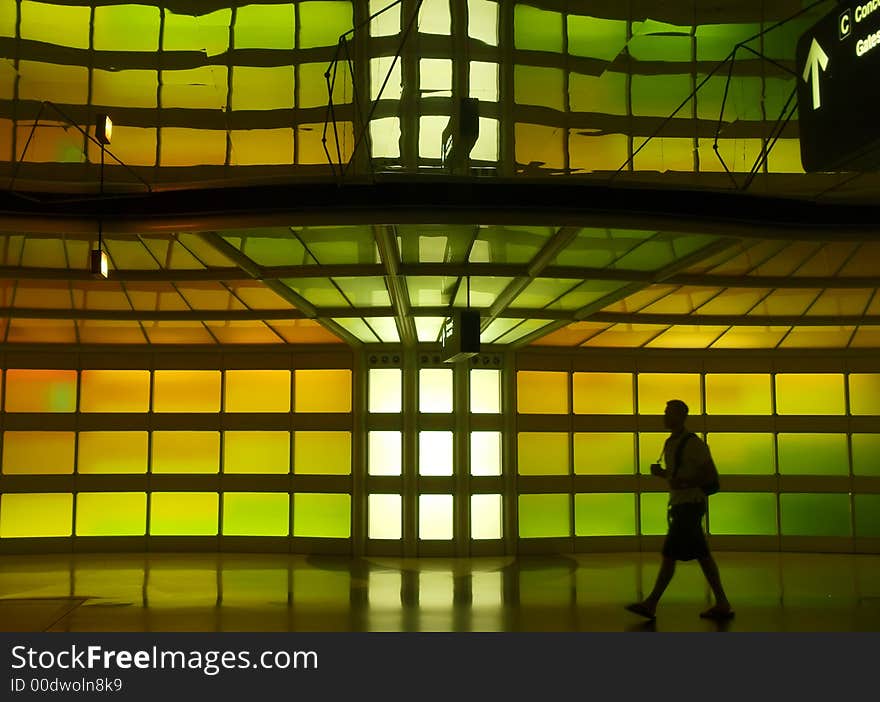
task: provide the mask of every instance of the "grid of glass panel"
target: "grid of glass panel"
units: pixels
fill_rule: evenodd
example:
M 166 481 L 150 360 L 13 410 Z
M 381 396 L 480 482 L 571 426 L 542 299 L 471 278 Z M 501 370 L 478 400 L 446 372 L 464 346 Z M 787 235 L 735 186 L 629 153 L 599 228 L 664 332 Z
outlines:
M 114 477 L 116 485 L 141 485 L 143 475 L 163 475 L 162 489 L 148 492 L 138 489 L 103 492 L 84 490 L 74 494 L 50 492 L 5 492 L 0 498 L 0 537 L 77 536 L 274 536 L 336 539 L 351 537 L 352 411 L 352 370 L 343 368 L 191 370 L 60 370 L 11 368 L 5 371 L 1 474 L 7 479 L 65 475 Z M 234 474 L 247 490 L 202 490 L 172 487 Z M 279 491 L 274 477 L 293 474 L 292 490 Z M 67 414 L 89 429 L 61 430 Z M 322 480 L 320 492 L 311 487 L 309 481 Z M 39 429 L 27 418 L 41 415 Z M 153 426 L 159 417 L 164 428 Z
M 853 494 L 849 479 L 842 483 L 834 478 L 877 475 L 880 436 L 863 423 L 853 431 L 838 422 L 818 431 L 816 420 L 876 414 L 877 373 L 637 372 L 518 370 L 517 375 L 517 463 L 519 503 L 519 535 L 523 538 L 542 537 L 659 535 L 665 533 L 666 485 L 649 477 L 649 467 L 661 452 L 667 434 L 658 420 L 668 399 L 682 399 L 690 406 L 690 428 L 706 440 L 722 478 L 722 491 L 709 499 L 709 530 L 716 535 L 835 537 L 874 536 L 877 529 L 865 510 L 876 502 L 871 495 Z M 640 475 L 642 493 L 614 492 L 614 480 Z M 767 482 L 739 483 L 739 476 L 780 476 L 786 483 Z M 598 492 L 570 491 L 571 476 L 582 479 L 581 485 L 595 485 Z M 541 495 L 528 490 L 535 480 L 541 480 Z M 725 476 L 734 478 L 735 487 L 725 487 Z M 558 483 L 559 492 L 549 492 Z M 700 429 L 710 422 L 711 430 Z

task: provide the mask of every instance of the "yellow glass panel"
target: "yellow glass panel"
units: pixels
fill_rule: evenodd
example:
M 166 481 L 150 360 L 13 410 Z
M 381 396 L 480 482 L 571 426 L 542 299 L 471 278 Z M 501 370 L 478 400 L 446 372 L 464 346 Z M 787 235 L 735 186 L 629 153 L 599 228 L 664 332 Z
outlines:
M 232 110 L 258 110 L 289 109 L 294 106 L 294 71 L 292 65 L 272 67 L 250 67 L 236 65 L 232 71 Z
M 11 369 L 6 371 L 6 387 L 5 410 L 9 412 L 74 412 L 76 408 L 77 373 L 72 370 L 27 370 Z
M 368 469 L 369 475 L 401 475 L 402 460 L 401 431 L 369 431 L 368 436 Z
M 172 127 L 161 127 L 161 138 L 160 166 L 187 166 L 207 164 L 221 165 L 225 163 L 227 140 L 225 131 L 202 129 L 195 129 Z
M 568 434 L 563 432 L 520 432 L 518 436 L 518 472 L 522 475 L 569 475 L 569 463 Z
M 216 56 L 226 51 L 229 46 L 229 30 L 231 18 L 231 9 L 223 9 L 208 14 L 195 16 L 183 14 L 176 14 L 166 10 L 163 40 L 163 48 L 167 51 L 184 51 L 203 50 L 208 57 Z
M 780 474 L 797 475 L 849 475 L 849 459 L 846 434 L 791 434 L 778 434 L 778 462 Z
M 845 413 L 844 378 L 842 374 L 779 373 L 775 376 L 776 386 L 776 405 L 778 414 L 796 414 L 800 415 L 823 414 L 841 415 Z
M 287 493 L 262 493 L 228 492 L 223 494 L 223 526 L 222 531 L 224 535 L 247 536 L 287 536 L 289 532 L 289 518 L 290 498 Z
M 67 537 L 71 535 L 73 518 L 73 495 L 69 494 L 35 493 L 31 494 L 3 493 L 0 497 L 0 538 L 39 537 Z
M 90 431 L 80 433 L 77 457 L 77 472 L 81 474 L 137 474 L 146 472 L 148 460 L 148 435 L 146 431 Z
M 471 496 L 471 539 L 498 539 L 503 538 L 502 496 L 498 494 L 480 494 Z
M 21 61 L 18 70 L 19 75 L 18 98 L 24 100 L 50 101 L 62 104 L 81 104 L 88 101 L 88 69 L 83 66 L 72 66 L 30 61 Z M 4 89 L 3 94 L 12 97 L 12 86 L 10 85 L 7 93 Z
M 625 115 L 627 105 L 626 74 L 621 72 L 606 71 L 599 76 L 586 75 L 575 73 L 569 74 L 569 90 L 571 110 L 575 112 L 587 112 L 617 115 Z
M 295 412 L 346 413 L 351 412 L 351 398 L 352 376 L 351 371 L 347 369 L 337 370 L 296 370 L 294 383 L 295 391 Z
M 232 150 L 230 158 L 232 165 L 289 164 L 294 164 L 294 133 L 292 129 L 286 128 L 272 129 L 232 130 L 230 134 Z
M 880 415 L 880 374 L 867 374 L 853 373 L 848 375 L 850 410 L 852 415 Z
M 207 492 L 189 492 L 183 493 L 155 492 L 150 495 L 150 535 L 188 536 L 193 535 L 206 536 L 214 536 L 218 534 L 219 497 L 217 493 Z
M 300 26 L 299 48 L 308 48 L 324 46 L 336 46 L 341 35 L 352 29 L 353 13 L 351 2 L 344 1 L 323 1 L 317 2 L 299 2 Z
M 634 410 L 633 393 L 633 375 L 629 373 L 592 373 L 574 372 L 573 377 L 573 401 L 575 414 L 632 414 Z
M 402 500 L 399 494 L 371 494 L 368 501 L 368 535 L 370 539 L 400 539 L 402 532 Z
M 369 369 L 369 397 L 368 404 L 370 412 L 379 413 L 397 413 L 401 411 L 402 403 L 402 372 L 398 369 Z
M 282 474 L 289 473 L 290 453 L 290 434 L 286 431 L 224 431 L 223 436 L 224 445 L 223 462 L 225 473 L 265 474 Z
M 234 35 L 235 49 L 251 48 L 258 49 L 294 49 L 294 7 L 290 4 L 273 5 L 265 4 L 253 4 L 237 8 Z
M 638 378 L 638 392 L 639 414 L 647 414 L 662 415 L 665 411 L 666 404 L 669 400 L 676 399 L 684 401 L 688 406 L 690 415 L 700 414 L 702 409 L 699 374 L 673 373 L 639 373 Z
M 213 474 L 219 472 L 220 455 L 220 433 L 215 431 L 154 431 L 152 437 L 152 473 L 204 473 Z
M 8 322 L 7 343 L 34 343 L 73 344 L 77 342 L 74 321 L 13 318 Z M 52 157 L 51 161 L 58 160 Z
M 419 374 L 419 412 L 448 413 L 453 412 L 453 371 L 449 369 L 420 369 Z
M 142 70 L 134 70 L 112 71 L 94 70 L 92 82 L 92 100 L 95 105 L 113 107 L 117 106 L 135 108 L 157 108 L 158 71 Z M 114 143 L 111 147 L 115 154 L 115 143 L 120 140 L 114 130 Z
M 501 412 L 501 370 L 483 369 L 471 369 L 470 374 L 470 410 L 474 413 L 492 413 L 496 414 Z
M 650 465 L 658 460 L 661 451 L 669 434 L 661 432 L 640 432 L 638 435 L 639 447 L 637 472 L 644 474 L 650 474 Z
M 850 537 L 851 533 L 850 496 L 846 494 L 782 494 L 780 498 L 780 520 L 783 535 Z
M 86 6 L 74 6 L 25 1 L 21 2 L 21 38 L 29 40 L 84 49 L 89 49 L 90 8 Z
M 570 167 L 589 172 L 594 171 L 616 171 L 625 164 L 628 158 L 628 137 L 624 134 L 604 134 L 591 131 L 576 131 L 572 130 L 569 136 Z
M 575 512 L 575 536 L 615 536 L 636 535 L 635 501 L 633 494 L 611 493 L 576 494 L 574 502 Z
M 540 106 L 558 110 L 563 110 L 563 70 L 556 68 L 546 68 L 533 66 L 515 65 L 515 101 L 519 104 Z
M 132 51 L 155 52 L 159 47 L 160 11 L 158 7 L 132 4 L 125 5 L 97 6 L 94 13 L 94 28 L 93 45 L 96 50 L 105 51 Z
M 150 372 L 145 370 L 83 370 L 81 376 L 80 412 L 135 412 L 144 413 L 149 411 L 150 387 Z
M 347 538 L 351 536 L 351 496 L 346 494 L 299 493 L 294 495 L 294 530 L 293 535 L 299 537 L 330 538 Z
M 453 433 L 449 431 L 419 431 L 419 474 L 427 476 L 453 475 Z
M 721 474 L 759 474 L 766 475 L 775 473 L 774 438 L 772 434 L 748 433 L 713 433 L 707 435 L 707 442 L 713 459 Z
M 574 433 L 574 474 L 603 475 L 631 475 L 635 473 L 634 465 L 635 449 L 634 437 L 632 433 L 591 433 Z
M 225 109 L 227 102 L 228 81 L 227 76 L 227 67 L 207 65 L 185 70 L 163 70 L 160 78 L 162 85 L 161 94 L 162 108 Z M 114 137 L 117 131 L 114 125 Z M 114 152 L 117 147 L 114 142 Z
M 570 511 L 570 495 L 564 494 L 521 494 L 518 501 L 519 509 L 519 538 L 562 537 L 571 536 Z
M 530 371 L 517 371 L 517 411 L 522 414 L 568 414 L 569 410 L 568 399 L 568 373 L 564 372 Z
M 502 471 L 501 458 L 501 433 L 489 431 L 473 431 L 471 435 L 470 455 L 471 475 L 480 476 L 501 475 Z
M 770 376 L 766 374 L 734 374 L 710 373 L 705 375 L 707 414 L 746 415 L 768 415 L 772 413 Z
M 154 387 L 153 410 L 157 412 L 184 412 L 215 413 L 220 411 L 220 395 L 221 375 L 220 371 L 201 370 L 197 371 L 187 370 L 176 371 L 166 370 L 156 370 L 154 374 Z
M 336 432 L 316 431 L 296 431 L 294 435 L 294 474 L 351 475 L 351 432 L 340 431 Z
M 880 475 L 880 434 L 854 434 L 851 436 L 852 446 L 853 473 L 856 475 Z
M 694 170 L 694 147 L 692 138 L 679 138 L 660 137 L 650 139 L 644 147 L 633 157 L 633 170 L 665 172 L 669 171 L 690 172 Z M 634 149 L 638 149 L 646 139 L 638 136 L 634 141 Z
M 564 167 L 563 150 L 563 142 L 564 130 L 560 128 L 534 124 L 519 123 L 515 125 L 515 150 L 516 162 L 524 166 L 539 169 L 560 169 Z
M 73 472 L 74 454 L 74 432 L 25 431 L 5 431 L 4 435 L 3 450 L 3 474 L 69 474 Z
M 443 495 L 431 494 L 419 496 L 419 539 L 424 540 L 451 540 L 453 536 L 453 495 Z
M 298 99 L 298 107 L 302 108 L 327 106 L 329 97 L 327 81 L 324 74 L 328 69 L 327 62 L 299 64 Z M 338 106 L 352 101 L 353 93 L 350 72 L 338 64 L 334 83 L 332 69 L 330 79 L 333 89 L 333 105 Z
M 108 492 L 94 493 L 82 492 L 77 495 L 76 536 L 143 536 L 146 531 L 146 493 L 130 492 Z
M 228 370 L 225 374 L 225 412 L 289 412 L 291 396 L 290 387 L 290 370 Z

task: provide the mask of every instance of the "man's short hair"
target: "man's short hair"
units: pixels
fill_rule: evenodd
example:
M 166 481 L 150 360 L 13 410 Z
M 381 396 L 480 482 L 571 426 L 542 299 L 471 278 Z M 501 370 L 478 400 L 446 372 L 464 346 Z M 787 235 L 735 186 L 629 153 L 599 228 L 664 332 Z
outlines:
M 687 405 L 684 401 L 678 399 L 674 399 L 667 402 L 667 406 L 684 415 L 687 416 L 689 412 L 689 409 Z

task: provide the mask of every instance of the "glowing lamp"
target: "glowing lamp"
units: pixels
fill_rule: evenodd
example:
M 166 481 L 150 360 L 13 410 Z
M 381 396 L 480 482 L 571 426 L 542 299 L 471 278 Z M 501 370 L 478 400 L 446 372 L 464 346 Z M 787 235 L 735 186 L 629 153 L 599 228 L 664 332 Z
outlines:
M 108 259 L 105 251 L 100 248 L 90 251 L 90 272 L 95 278 L 108 279 Z
M 96 139 L 103 145 L 110 145 L 112 138 L 112 132 L 113 124 L 111 118 L 107 115 L 98 115 L 96 126 Z

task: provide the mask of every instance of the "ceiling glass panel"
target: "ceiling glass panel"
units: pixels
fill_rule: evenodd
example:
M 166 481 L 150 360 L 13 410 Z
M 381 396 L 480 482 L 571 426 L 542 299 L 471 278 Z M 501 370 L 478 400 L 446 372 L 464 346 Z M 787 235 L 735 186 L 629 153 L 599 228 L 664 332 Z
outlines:
M 720 292 L 721 288 L 709 288 L 693 286 L 683 286 L 643 308 L 640 312 L 655 314 L 690 314 L 710 299 L 714 297 Z
M 246 307 L 231 294 L 229 290 L 220 284 L 212 282 L 182 282 L 177 284 L 178 291 L 192 308 L 198 310 L 242 310 Z
M 417 332 L 418 340 L 426 343 L 436 342 L 439 338 L 441 328 L 445 320 L 443 317 L 415 317 L 414 320 Z
M 525 320 L 520 319 L 504 318 L 499 318 L 490 323 L 486 329 L 480 333 L 481 343 L 494 343 L 496 339 L 502 336 L 516 326 Z
M 758 315 L 802 315 L 808 307 L 820 294 L 820 290 L 779 289 L 773 292 L 749 312 L 749 316 Z
M 283 343 L 283 339 L 274 332 L 262 321 L 207 321 L 206 326 L 221 344 L 264 344 Z
M 401 260 L 405 263 L 463 263 L 477 231 L 475 227 L 467 225 L 399 225 L 397 229 Z
M 25 237 L 21 235 L 7 235 L 0 238 L 0 262 L 4 265 L 21 265 L 21 258 Z
M 294 308 L 292 304 L 273 291 L 268 288 L 260 281 L 237 281 L 226 284 L 239 299 L 250 309 L 287 309 Z
M 134 321 L 106 320 L 76 320 L 77 330 L 80 342 L 84 344 L 140 344 L 149 343 L 138 322 Z
M 660 299 L 676 289 L 676 286 L 662 285 L 651 285 L 605 307 L 602 311 L 605 312 L 628 313 L 638 312 L 647 305 Z
M 480 228 L 478 236 L 470 255 L 470 262 L 517 263 L 526 263 L 532 260 L 537 253 L 555 232 L 555 228 L 549 227 L 516 227 L 486 226 Z
M 712 348 L 774 348 L 788 331 L 791 327 L 778 327 L 734 326 L 712 344 Z
M 743 244 L 745 250 L 739 254 L 721 261 L 713 268 L 707 270 L 713 274 L 720 275 L 743 275 L 752 271 L 757 266 L 785 248 L 788 243 L 777 241 L 763 241 L 753 245 Z M 696 267 L 688 270 L 688 272 L 704 272 Z M 728 252 L 722 252 L 722 256 Z
M 646 348 L 706 348 L 728 329 L 724 326 L 708 326 L 674 325 L 646 344 Z
M 406 281 L 411 303 L 414 307 L 437 306 L 450 305 L 455 286 L 459 279 L 455 277 L 423 276 L 407 276 Z
M 146 321 L 142 324 L 151 344 L 213 344 L 217 343 L 201 322 L 175 321 Z
M 650 241 L 646 241 L 623 256 L 615 262 L 615 268 L 629 270 L 658 270 L 674 262 L 677 258 L 672 242 L 656 239 Z
M 239 234 L 228 232 L 222 232 L 223 238 L 238 249 L 246 256 L 259 265 L 267 266 L 308 265 L 315 263 L 314 259 L 306 252 L 302 244 L 294 238 L 287 228 L 276 228 L 274 229 L 258 229 L 254 235 L 245 233 Z
M 293 228 L 294 232 L 313 255 L 318 262 L 323 265 L 338 264 L 369 263 L 379 262 L 378 253 L 372 229 L 369 225 L 358 227 L 313 227 Z
M 91 282 L 84 281 L 75 283 L 73 287 L 74 303 L 77 308 L 88 310 L 130 310 L 131 306 L 121 284 L 108 280 L 109 281 Z
M 344 294 L 355 307 L 385 307 L 391 304 L 390 298 L 383 277 L 337 277 L 332 280 L 337 284 Z
M 316 307 L 348 307 L 348 302 L 340 291 L 333 284 L 331 280 L 326 278 L 297 278 L 281 280 L 285 285 Z
M 840 271 L 840 275 L 851 276 L 876 276 L 879 269 L 880 271 L 880 243 L 876 242 L 864 242 L 860 247 L 856 256 L 848 262 Z
M 31 319 L 15 317 L 8 321 L 8 327 L 6 327 L 6 341 L 10 343 L 56 343 L 75 344 L 77 340 L 75 324 L 72 320 L 61 320 Z M 3 324 L 6 326 L 6 319 Z
M 809 242 L 795 242 L 790 244 L 779 253 L 760 265 L 753 271 L 753 275 L 768 276 L 784 276 L 791 275 L 803 264 L 820 248 L 821 244 Z
M 376 343 L 381 341 L 362 318 L 335 318 L 333 321 L 353 335 L 362 342 L 367 343 Z
M 103 239 L 103 245 L 106 250 L 114 268 L 123 269 L 156 270 L 160 268 L 159 264 L 144 245 L 136 239 L 118 239 L 105 235 Z
M 22 254 L 21 265 L 28 267 L 67 268 L 68 266 L 62 239 L 28 236 L 24 243 Z
M 490 307 L 499 295 L 514 278 L 497 277 L 471 276 L 463 281 L 458 290 L 454 303 L 454 307 L 466 307 L 468 298 L 468 286 L 470 289 L 470 306 L 477 307 Z
M 756 242 L 750 241 L 742 241 L 734 244 L 728 248 L 704 259 L 687 268 L 686 272 L 692 274 L 702 274 L 734 260 L 738 257 L 743 255 L 745 251 L 756 244 Z
M 549 320 L 543 320 L 529 319 L 523 321 L 521 324 L 512 329 L 507 333 L 497 339 L 496 343 L 505 344 L 512 343 L 527 335 L 537 331 L 551 323 Z
M 175 240 L 163 240 L 152 238 L 147 238 L 142 241 L 157 260 L 162 268 L 174 270 L 183 270 L 204 269 L 204 265 L 197 260 L 188 250 Z
M 552 310 L 578 310 L 613 293 L 623 287 L 626 283 L 618 281 L 588 280 L 547 307 Z
M 770 291 L 766 289 L 734 288 L 725 289 L 722 293 L 706 302 L 696 310 L 699 314 L 720 315 L 740 315 L 745 314 L 761 301 Z
M 177 310 L 185 310 L 189 309 L 185 302 L 170 283 L 135 282 L 125 284 L 126 289 L 134 309 L 139 310 L 162 310 L 166 311 Z
M 557 279 L 539 278 L 531 282 L 514 300 L 510 305 L 511 308 L 526 308 L 539 309 L 545 307 L 579 285 L 581 281 L 574 279 Z
M 779 345 L 779 348 L 846 348 L 855 330 L 855 326 L 823 327 L 795 326 Z
M 851 242 L 834 242 L 823 246 L 802 266 L 795 272 L 795 276 L 813 276 L 824 277 L 835 276 L 847 260 L 852 256 L 859 245 Z
M 589 347 L 612 347 L 616 348 L 641 347 L 659 334 L 666 330 L 667 326 L 659 325 L 631 324 L 616 324 L 589 339 L 582 346 Z
M 14 307 L 23 308 L 71 309 L 72 304 L 70 286 L 67 281 L 36 281 L 20 280 L 14 294 Z
M 864 313 L 869 302 L 875 291 L 871 289 L 825 289 L 818 299 L 809 309 L 806 313 L 807 316 L 814 315 L 860 315 Z
M 308 319 L 299 319 L 295 320 L 274 320 L 268 325 L 289 343 L 307 343 L 312 344 L 343 343 L 341 339 L 314 320 Z
M 223 268 L 234 267 L 237 265 L 211 245 L 203 240 L 198 234 L 190 233 L 181 233 L 176 235 L 180 244 L 187 249 L 205 266 L 211 268 Z
M 566 248 L 558 254 L 553 265 L 576 266 L 594 268 L 603 268 L 609 266 L 616 260 L 646 240 L 654 236 L 656 232 L 650 231 L 590 228 L 583 228 Z
M 400 339 L 395 320 L 393 317 L 373 317 L 363 319 L 377 334 L 382 342 L 389 343 L 398 343 Z
M 866 314 L 872 315 L 876 315 L 880 314 L 880 294 L 876 290 L 874 296 L 868 307 Z
M 880 326 L 863 325 L 858 327 L 850 343 L 851 348 L 876 348 L 880 347 Z
M 586 322 L 575 322 L 555 331 L 549 333 L 532 342 L 533 345 L 543 345 L 572 347 L 580 345 L 590 337 L 603 330 L 608 328 L 610 325 L 606 323 Z

